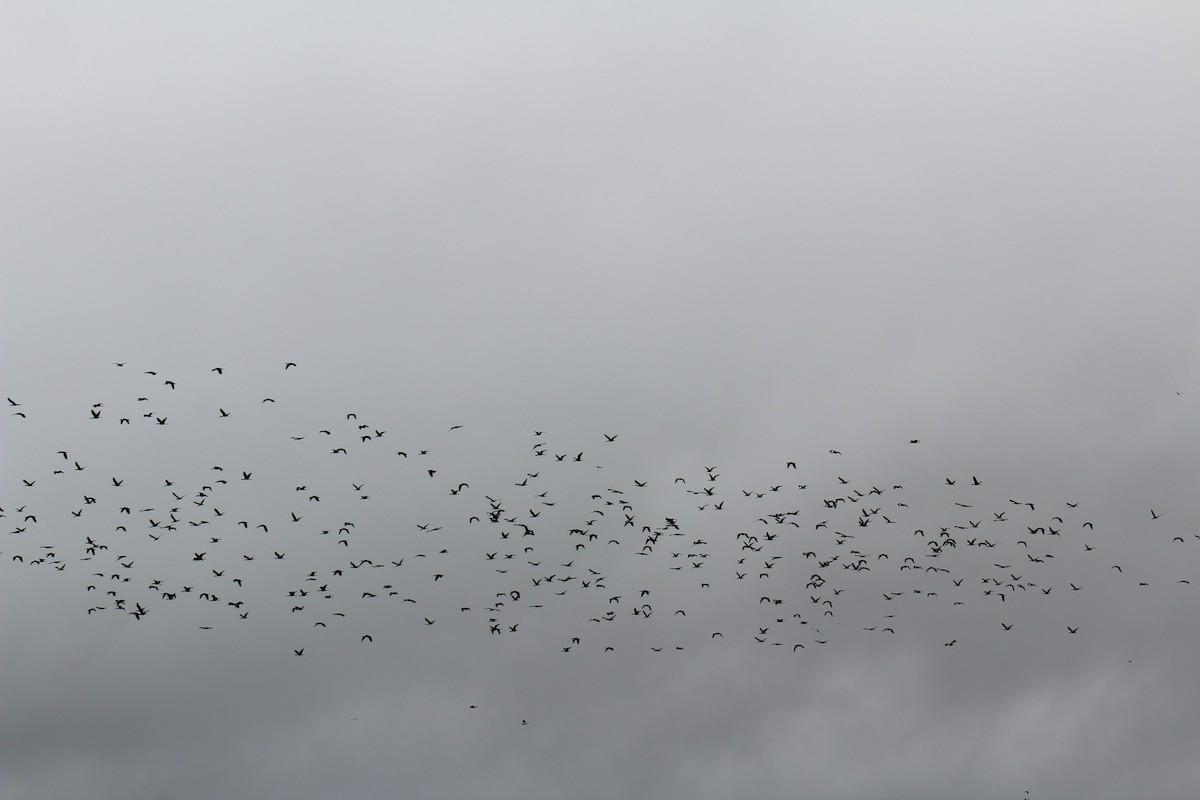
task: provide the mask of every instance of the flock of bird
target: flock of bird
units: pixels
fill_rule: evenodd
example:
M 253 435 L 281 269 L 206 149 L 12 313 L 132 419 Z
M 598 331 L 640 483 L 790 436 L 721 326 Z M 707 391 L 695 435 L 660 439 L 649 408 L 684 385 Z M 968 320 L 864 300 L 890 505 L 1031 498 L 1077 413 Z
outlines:
M 780 460 L 766 481 L 737 482 L 718 465 L 701 465 L 680 475 L 624 474 L 626 436 L 605 430 L 579 440 L 531 429 L 518 453 L 481 459 L 463 454 L 470 425 L 447 425 L 404 441 L 389 432 L 390 422 L 359 417 L 353 409 L 322 411 L 285 391 L 252 398 L 219 367 L 181 376 L 119 364 L 121 393 L 80 403 L 74 421 L 84 426 L 79 442 L 47 441 L 20 462 L 28 471 L 0 490 L 0 515 L 8 524 L 0 561 L 5 569 L 39 570 L 77 598 L 80 614 L 128 625 L 163 624 L 213 633 L 264 620 L 277 635 L 272 644 L 295 658 L 351 642 L 366 648 L 387 637 L 449 635 L 501 642 L 523 641 L 569 656 L 629 649 L 654 653 L 736 644 L 802 655 L 851 636 L 905 637 L 912 620 L 938 614 L 940 647 L 958 647 L 987 618 L 986 635 L 1019 635 L 1024 619 L 1064 637 L 1089 633 L 1061 598 L 1152 584 L 1107 555 L 1095 520 L 1069 498 L 1049 502 L 1012 496 L 999 505 L 982 491 L 988 476 L 948 475 L 921 487 L 851 475 L 837 448 Z M 1145 514 L 1150 536 L 1175 565 L 1200 536 L 1179 531 L 1155 508 Z M 35 425 L 43 409 L 9 396 L 10 425 Z M 1183 572 L 1161 581 L 1182 592 L 1190 585 Z M 52 439 L 69 427 L 53 421 L 41 429 Z M 302 368 L 289 361 L 275 368 L 289 378 Z M 960 624 L 960 609 L 989 609 Z M 223 451 L 236 460 L 205 461 Z

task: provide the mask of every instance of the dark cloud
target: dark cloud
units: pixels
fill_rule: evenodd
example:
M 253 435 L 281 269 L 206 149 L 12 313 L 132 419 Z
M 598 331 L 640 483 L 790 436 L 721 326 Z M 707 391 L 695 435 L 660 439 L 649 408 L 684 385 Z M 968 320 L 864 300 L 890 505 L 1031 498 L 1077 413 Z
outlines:
M 10 405 L 2 430 L 0 580 L 0 794 L 16 797 L 648 797 L 1195 797 L 1195 536 L 1195 342 L 1196 70 L 1190 11 L 1167 7 L 933 8 L 480 9 L 235 7 L 16 10 L 0 46 L 4 97 L 0 372 Z M 485 494 L 537 532 L 499 541 Z M 602 509 L 595 543 L 569 532 Z M 646 557 L 633 542 L 675 518 Z M 856 490 L 865 496 L 828 510 L 821 501 Z M 180 531 L 153 541 L 151 533 L 174 515 Z M 855 522 L 871 506 L 898 523 Z M 84 563 L 87 536 L 110 546 Z M 643 588 L 653 616 L 632 615 Z M 181 586 L 222 595 L 202 604 Z M 933 559 L 930 540 L 957 541 Z

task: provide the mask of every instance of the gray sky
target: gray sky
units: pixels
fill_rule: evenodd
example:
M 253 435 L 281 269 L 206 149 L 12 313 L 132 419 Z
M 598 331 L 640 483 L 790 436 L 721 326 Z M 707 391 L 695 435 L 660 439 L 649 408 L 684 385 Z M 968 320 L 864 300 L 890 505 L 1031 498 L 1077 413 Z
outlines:
M 1196 315 L 1200 68 L 1193 10 L 1180 4 L 1056 4 L 523 5 L 211 4 L 6 4 L 1 34 L 0 393 L 6 397 L 0 482 L 0 796 L 16 798 L 894 798 L 1195 797 L 1200 788 L 1197 607 L 1200 603 Z

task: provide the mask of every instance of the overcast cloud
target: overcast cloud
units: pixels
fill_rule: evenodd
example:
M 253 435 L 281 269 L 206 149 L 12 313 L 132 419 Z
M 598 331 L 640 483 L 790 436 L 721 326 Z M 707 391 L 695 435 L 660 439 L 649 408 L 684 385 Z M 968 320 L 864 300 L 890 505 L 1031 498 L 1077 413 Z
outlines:
M 1198 14 L 1187 4 L 364 4 L 6 4 L 0 29 L 0 394 L 8 398 L 0 425 L 0 795 L 6 798 L 1015 798 L 1195 798 L 1200 789 L 1198 405 L 1200 142 Z

